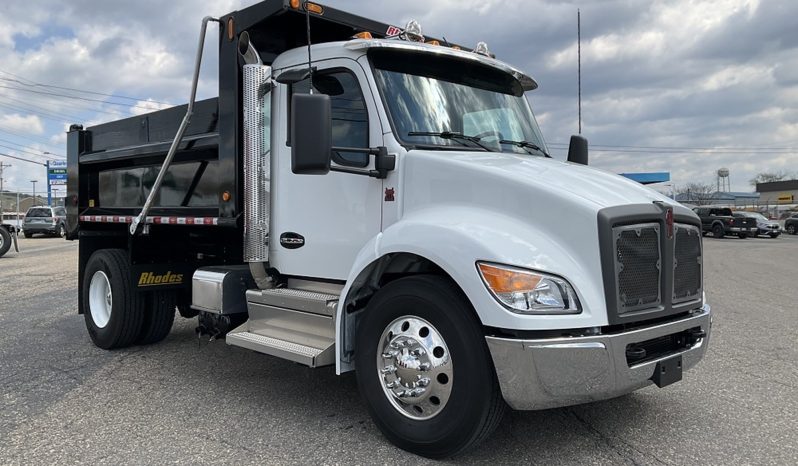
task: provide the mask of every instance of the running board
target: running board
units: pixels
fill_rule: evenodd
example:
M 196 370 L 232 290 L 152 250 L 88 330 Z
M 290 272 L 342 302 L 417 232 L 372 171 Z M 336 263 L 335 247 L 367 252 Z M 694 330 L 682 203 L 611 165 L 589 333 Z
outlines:
M 243 324 L 226 335 L 227 344 L 245 348 L 303 364 L 313 368 L 333 364 L 335 353 L 335 337 L 334 312 L 338 299 L 337 295 L 294 289 L 280 288 L 268 290 L 250 290 L 246 293 L 249 319 Z

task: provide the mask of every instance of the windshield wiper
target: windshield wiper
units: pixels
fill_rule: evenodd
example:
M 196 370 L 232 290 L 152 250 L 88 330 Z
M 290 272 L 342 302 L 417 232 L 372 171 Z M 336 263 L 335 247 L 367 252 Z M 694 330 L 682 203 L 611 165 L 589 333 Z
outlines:
M 537 145 L 533 143 L 526 141 L 501 140 L 500 140 L 499 143 L 502 144 L 511 144 L 524 149 L 532 149 L 538 152 L 548 158 L 552 158 L 547 152 Z M 533 153 L 528 150 L 526 151 L 531 154 Z
M 488 147 L 480 143 L 481 138 L 474 136 L 463 135 L 462 133 L 446 131 L 442 131 L 440 132 L 409 132 L 407 136 L 432 136 L 439 137 L 443 139 L 454 140 L 459 142 L 462 141 L 468 141 L 485 150 L 486 151 L 491 151 Z

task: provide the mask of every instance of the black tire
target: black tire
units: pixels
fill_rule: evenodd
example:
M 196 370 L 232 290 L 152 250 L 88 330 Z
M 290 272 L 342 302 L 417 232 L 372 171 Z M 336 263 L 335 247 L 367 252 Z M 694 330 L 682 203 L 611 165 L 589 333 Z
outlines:
M 88 261 L 85 269 L 82 295 L 84 306 L 84 316 L 87 329 L 92 340 L 96 346 L 105 349 L 121 348 L 131 345 L 141 334 L 142 323 L 144 319 L 144 295 L 136 291 L 132 285 L 130 265 L 127 254 L 123 249 L 103 249 L 94 252 Z M 92 309 L 92 302 L 89 298 L 92 279 L 99 272 L 103 272 L 110 287 L 111 296 L 110 317 L 103 326 L 98 325 L 94 319 Z M 103 279 L 98 274 L 98 282 Z
M 22 231 L 22 236 L 25 238 L 29 238 L 33 235 L 23 230 Z
M 457 286 L 448 279 L 436 276 L 416 276 L 399 279 L 388 284 L 375 295 L 358 324 L 355 359 L 359 391 L 366 402 L 374 422 L 388 439 L 402 449 L 430 458 L 444 458 L 458 454 L 478 444 L 490 435 L 500 422 L 506 406 L 503 400 L 481 326 L 470 303 Z M 403 316 L 418 317 L 430 323 L 443 338 L 451 356 L 452 380 L 437 378 L 433 383 L 452 383 L 449 399 L 435 416 L 422 420 L 414 419 L 402 413 L 391 402 L 378 372 L 376 357 L 381 348 L 381 339 L 388 326 Z
M 5 227 L 0 226 L 0 258 L 10 249 L 12 243 L 12 239 L 11 234 Z
M 748 234 L 743 233 L 739 233 L 738 235 L 740 239 L 744 239 L 748 238 Z
M 65 235 L 65 229 L 63 224 L 59 224 L 56 229 L 55 234 L 55 236 L 60 237 L 64 237 Z
M 789 224 L 785 229 L 786 230 L 788 234 L 795 235 L 798 233 L 798 228 L 795 227 L 797 226 L 793 224 Z
M 169 333 L 173 325 L 175 316 L 176 300 L 176 293 L 173 291 L 156 291 L 149 294 L 149 301 L 150 305 L 149 309 L 145 309 L 141 332 L 136 342 L 139 344 L 152 344 L 162 341 Z
M 725 235 L 725 231 L 722 225 L 718 224 L 714 224 L 712 228 L 713 237 L 716 238 L 723 238 Z

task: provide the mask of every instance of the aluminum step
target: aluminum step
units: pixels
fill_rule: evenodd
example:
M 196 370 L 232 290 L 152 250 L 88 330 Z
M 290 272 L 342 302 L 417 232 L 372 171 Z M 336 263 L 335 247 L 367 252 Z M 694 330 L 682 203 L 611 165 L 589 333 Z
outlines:
M 228 344 L 245 348 L 285 359 L 306 365 L 310 367 L 318 367 L 334 364 L 334 343 L 323 349 L 270 337 L 245 331 L 237 333 L 234 331 L 226 335 L 226 340 Z
M 314 367 L 334 364 L 335 327 L 334 320 L 334 312 L 337 305 L 338 296 L 333 294 L 289 288 L 267 290 L 248 290 L 246 294 L 249 317 L 245 323 L 227 334 L 226 340 L 228 344 L 242 347 Z
M 270 306 L 302 311 L 311 313 L 333 316 L 339 297 L 338 295 L 292 288 L 276 288 L 266 290 L 251 290 L 247 291 L 247 301 Z

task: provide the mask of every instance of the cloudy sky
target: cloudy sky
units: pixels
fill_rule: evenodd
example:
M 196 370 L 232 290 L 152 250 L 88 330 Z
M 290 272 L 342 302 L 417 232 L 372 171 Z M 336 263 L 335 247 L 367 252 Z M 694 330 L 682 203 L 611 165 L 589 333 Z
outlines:
M 591 164 L 617 172 L 670 171 L 676 186 L 695 181 L 713 183 L 717 168 L 730 168 L 732 189 L 750 192 L 748 180 L 761 171 L 798 172 L 798 6 L 795 0 L 710 0 L 637 1 L 603 0 L 575 2 L 527 0 L 405 0 L 399 1 L 327 0 L 326 4 L 399 26 L 417 18 L 425 31 L 465 45 L 485 40 L 497 57 L 527 71 L 539 81 L 540 88 L 528 94 L 553 155 L 564 159 L 569 136 L 577 131 L 577 77 L 576 14 L 579 7 L 582 17 L 582 63 L 583 133 L 591 143 Z M 0 5 L 0 153 L 41 162 L 65 155 L 65 130 L 70 123 L 95 124 L 186 102 L 200 19 L 207 14 L 217 16 L 256 3 L 251 0 L 4 0 Z M 44 186 L 45 167 L 0 156 L 0 162 L 12 164 L 4 173 L 6 189 L 31 190 L 31 179 L 38 179 L 37 192 Z M 208 52 L 200 86 L 200 97 L 216 96 L 215 31 L 207 41 Z

